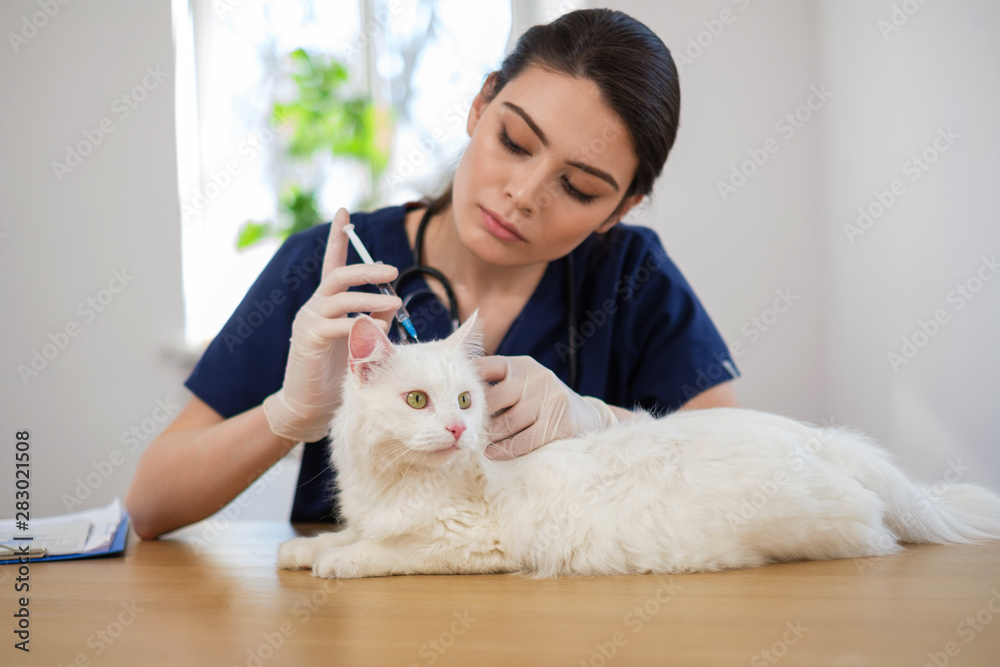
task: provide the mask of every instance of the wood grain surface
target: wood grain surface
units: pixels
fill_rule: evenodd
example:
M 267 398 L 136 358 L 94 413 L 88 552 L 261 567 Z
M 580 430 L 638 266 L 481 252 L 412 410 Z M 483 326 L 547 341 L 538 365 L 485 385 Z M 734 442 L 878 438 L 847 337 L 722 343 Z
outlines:
M 755 569 L 706 574 L 534 580 L 520 576 L 412 576 L 340 581 L 315 579 L 308 571 L 280 571 L 274 566 L 278 543 L 297 534 L 310 534 L 314 527 L 274 523 L 239 522 L 223 525 L 202 522 L 155 541 L 142 542 L 132 535 L 124 558 L 30 564 L 30 654 L 14 649 L 17 566 L 0 566 L 5 644 L 0 652 L 1 665 L 208 665 L 257 667 L 282 665 L 517 666 L 705 665 L 962 666 L 1000 666 L 1000 543 L 969 546 L 912 546 L 900 555 L 866 559 L 780 564 Z

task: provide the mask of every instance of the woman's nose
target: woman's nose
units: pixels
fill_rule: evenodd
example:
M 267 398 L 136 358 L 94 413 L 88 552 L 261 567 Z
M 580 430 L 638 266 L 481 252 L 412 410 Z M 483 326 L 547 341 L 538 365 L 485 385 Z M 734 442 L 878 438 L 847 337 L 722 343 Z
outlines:
M 518 210 L 524 215 L 529 217 L 537 213 L 546 203 L 539 197 L 539 193 L 543 192 L 545 179 L 541 163 L 538 166 L 522 166 L 515 169 L 507 182 L 506 193 Z

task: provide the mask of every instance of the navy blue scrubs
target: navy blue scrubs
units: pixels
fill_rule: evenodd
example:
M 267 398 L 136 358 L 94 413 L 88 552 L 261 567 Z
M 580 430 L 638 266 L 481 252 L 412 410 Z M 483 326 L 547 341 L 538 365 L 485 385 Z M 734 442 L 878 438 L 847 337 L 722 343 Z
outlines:
M 530 355 L 569 383 L 569 347 L 577 349 L 579 372 L 577 392 L 626 408 L 638 406 L 661 413 L 675 410 L 694 395 L 739 375 L 726 345 L 700 302 L 651 229 L 619 223 L 607 235 L 594 234 L 574 250 L 573 288 L 577 296 L 577 322 L 568 326 L 566 273 L 563 260 L 551 262 L 537 288 L 499 346 L 498 355 Z M 319 285 L 330 223 L 291 236 L 278 250 L 185 382 L 185 386 L 226 419 L 258 406 L 282 386 L 293 318 Z M 334 474 L 329 468 L 328 439 L 306 444 L 292 511 L 291 521 L 335 521 L 337 512 L 333 502 Z M 415 263 L 404 226 L 404 214 L 418 205 L 410 204 L 350 215 L 357 232 L 375 260 L 403 269 Z M 402 294 L 421 340 L 444 338 L 451 332 L 449 313 L 420 278 L 402 285 Z M 348 264 L 361 262 L 352 246 L 348 252 Z

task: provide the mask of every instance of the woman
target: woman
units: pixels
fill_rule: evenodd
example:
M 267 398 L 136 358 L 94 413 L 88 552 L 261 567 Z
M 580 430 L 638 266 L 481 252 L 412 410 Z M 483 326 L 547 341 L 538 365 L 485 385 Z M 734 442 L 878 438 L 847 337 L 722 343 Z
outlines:
M 477 309 L 485 324 L 485 352 L 480 365 L 492 414 L 490 456 L 499 459 L 522 455 L 550 441 L 631 418 L 635 406 L 657 411 L 737 405 L 730 383 L 738 374 L 714 325 L 652 231 L 618 223 L 651 190 L 676 136 L 680 94 L 676 70 L 667 48 L 647 27 L 618 11 L 580 10 L 526 32 L 498 71 L 491 74 L 475 99 L 466 124 L 471 139 L 446 193 L 430 204 L 414 203 L 351 216 L 357 232 L 380 265 L 362 265 L 342 232 L 349 215 L 341 209 L 332 223 L 293 236 L 281 247 L 185 383 L 195 395 L 169 427 L 146 449 L 126 501 L 137 533 L 147 539 L 209 516 L 230 501 L 298 442 L 307 442 L 291 520 L 316 521 L 334 517 L 325 433 L 339 399 L 351 313 L 371 311 L 387 331 L 401 299 L 380 294 L 374 285 L 396 280 L 398 269 L 418 263 L 438 269 L 453 285 L 458 320 Z M 418 277 L 398 286 L 422 340 L 445 337 L 451 330 L 450 298 L 441 282 Z

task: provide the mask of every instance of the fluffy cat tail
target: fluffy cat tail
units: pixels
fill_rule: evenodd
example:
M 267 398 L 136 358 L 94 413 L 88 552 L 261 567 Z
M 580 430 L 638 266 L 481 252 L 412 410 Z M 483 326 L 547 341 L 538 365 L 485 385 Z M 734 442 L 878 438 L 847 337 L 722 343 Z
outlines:
M 865 436 L 845 429 L 820 428 L 820 442 L 825 443 L 815 453 L 828 463 L 841 470 L 878 495 L 886 504 L 885 523 L 901 541 L 916 543 L 969 543 L 1000 538 L 1000 496 L 983 487 L 968 483 L 946 484 L 942 481 L 930 486 L 913 483 L 892 461 L 892 455 Z

